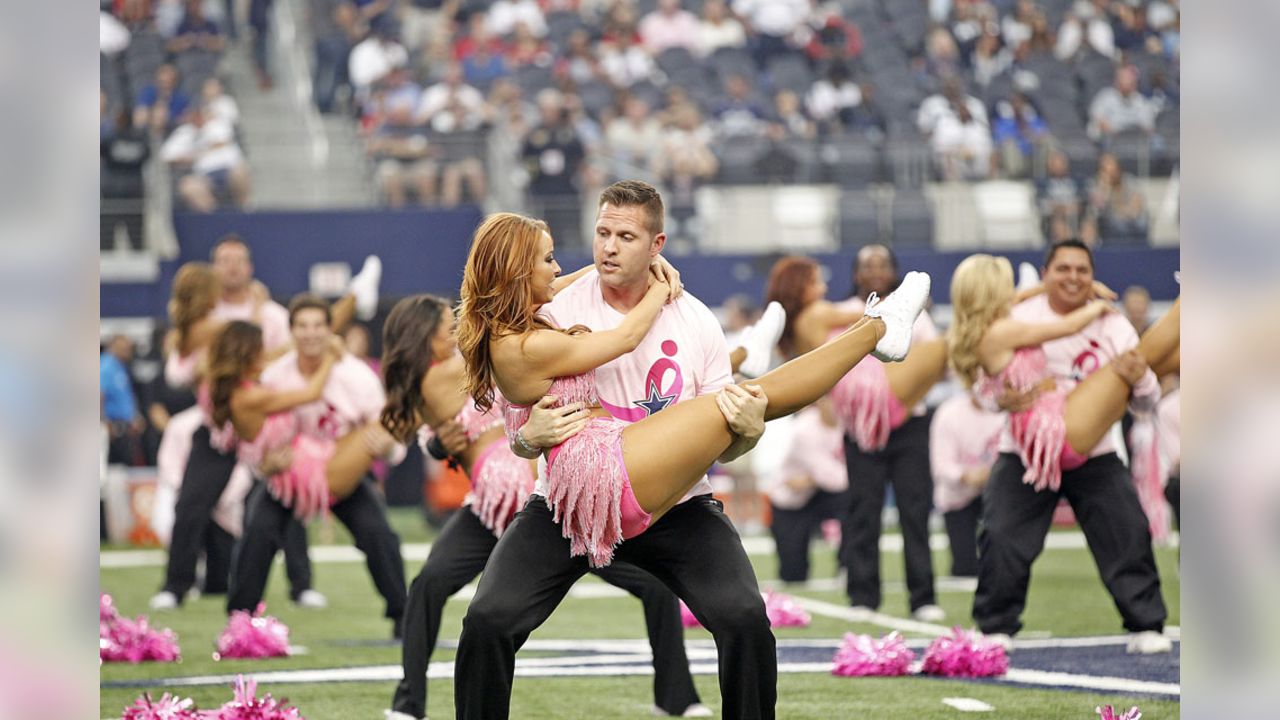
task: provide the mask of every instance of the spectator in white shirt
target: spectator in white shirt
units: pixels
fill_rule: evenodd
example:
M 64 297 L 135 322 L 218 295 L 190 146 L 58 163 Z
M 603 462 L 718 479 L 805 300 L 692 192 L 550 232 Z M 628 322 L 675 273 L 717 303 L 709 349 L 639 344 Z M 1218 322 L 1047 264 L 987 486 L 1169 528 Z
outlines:
M 161 148 L 160 155 L 163 160 L 179 168 L 190 168 L 190 172 L 178 180 L 178 193 L 193 210 L 205 213 L 215 211 L 218 205 L 216 191 L 225 189 L 230 191 L 234 204 L 241 209 L 246 205 L 249 192 L 249 169 L 235 138 L 233 127 L 224 120 L 212 119 L 207 109 L 199 108 L 189 114 L 187 122 L 177 128 Z
M 725 0 L 706 0 L 703 6 L 698 38 L 697 49 L 699 55 L 708 56 L 721 47 L 744 47 L 748 41 L 743 24 L 729 14 Z
M 791 52 L 790 37 L 807 20 L 810 10 L 810 3 L 806 0 L 735 0 L 732 7 L 736 14 L 747 21 L 754 33 L 753 52 L 758 66 L 763 68 L 771 56 Z
M 622 166 L 618 168 L 620 176 L 634 175 L 636 168 L 649 169 L 651 157 L 661 141 L 662 135 L 661 123 L 652 114 L 648 103 L 639 98 L 631 97 L 625 101 L 622 115 L 609 121 L 605 135 L 609 156 Z
M 513 33 L 517 24 L 524 23 L 535 36 L 544 37 L 547 33 L 547 27 L 545 18 L 541 9 L 535 0 L 498 0 L 489 9 L 487 14 L 489 30 L 496 35 L 505 37 Z
M 1156 116 L 1159 110 L 1158 105 L 1137 91 L 1138 70 L 1131 66 L 1123 66 L 1116 69 L 1113 86 L 1101 89 L 1090 104 L 1090 135 L 1096 139 L 1106 139 L 1113 135 L 1134 129 L 1150 132 L 1154 130 Z
M 394 23 L 381 19 L 371 25 L 369 37 L 354 47 L 349 58 L 349 79 L 355 91 L 357 101 L 362 104 L 368 100 L 372 87 L 388 75 L 392 70 L 408 66 L 408 54 L 404 47 L 396 40 Z

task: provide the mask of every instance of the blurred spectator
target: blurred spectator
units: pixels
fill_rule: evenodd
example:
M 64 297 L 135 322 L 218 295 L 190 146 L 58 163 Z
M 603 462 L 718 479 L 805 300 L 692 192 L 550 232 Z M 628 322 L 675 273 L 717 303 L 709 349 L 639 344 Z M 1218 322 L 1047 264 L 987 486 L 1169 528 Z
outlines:
M 648 170 L 651 164 L 650 159 L 661 141 L 662 127 L 658 119 L 652 115 L 648 103 L 638 97 L 629 97 L 625 100 L 622 114 L 608 123 L 605 135 L 608 155 L 619 165 L 615 168 L 615 174 L 624 177 L 634 175 L 637 168 Z
M 586 29 L 578 28 L 571 32 L 566 43 L 566 49 L 557 60 L 555 71 L 557 77 L 564 78 L 578 85 L 596 80 L 605 79 L 605 74 L 589 33 Z
M 598 43 L 602 69 L 609 80 L 615 87 L 626 88 L 639 81 L 648 79 L 654 72 L 655 66 L 652 56 L 645 51 L 635 33 L 622 33 L 611 37 L 607 36 Z
M 951 106 L 951 112 L 943 114 L 937 120 L 930 139 L 932 149 L 943 181 L 972 180 L 986 179 L 991 172 L 992 139 L 985 118 L 980 118 L 973 114 L 967 104 L 959 102 Z
M 998 33 L 998 13 L 990 3 L 971 0 L 958 0 L 951 9 L 951 16 L 949 29 L 963 56 L 970 54 L 979 38 L 985 34 Z
M 107 57 L 113 57 L 124 51 L 129 45 L 131 38 L 131 34 L 127 27 L 111 13 L 104 10 L 100 12 L 100 52 Z
M 401 14 L 403 25 L 401 38 L 409 52 L 424 51 L 429 56 L 436 56 L 446 42 L 449 25 L 458 8 L 459 0 L 408 0 L 401 4 Z
M 218 208 L 218 196 L 227 192 L 236 208 L 244 208 L 248 198 L 250 181 L 248 167 L 234 136 L 234 128 L 223 120 L 211 119 L 204 108 L 197 108 L 189 112 L 187 121 L 176 129 L 160 149 L 160 158 L 180 170 L 190 170 L 178 179 L 178 193 L 190 208 L 198 212 L 211 212 Z
M 1157 0 L 1147 6 L 1147 20 L 1154 32 L 1158 34 L 1159 43 L 1162 54 L 1169 59 L 1177 59 L 1180 54 L 1180 13 L 1176 3 L 1170 3 Z
M 544 15 L 536 0 L 498 0 L 489 7 L 487 15 L 489 28 L 492 33 L 501 37 L 511 35 L 519 23 L 525 23 L 536 38 L 546 37 L 547 27 Z
M 993 141 L 999 151 L 1001 164 L 1005 176 L 1009 178 L 1022 178 L 1027 175 L 1036 147 L 1049 138 L 1049 129 L 1034 107 L 1022 93 L 1014 92 L 1008 100 L 997 103 L 995 110 L 995 119 L 992 129 Z
M 1049 152 L 1046 163 L 1046 177 L 1036 182 L 1037 203 L 1041 217 L 1043 231 L 1049 244 L 1081 236 L 1080 220 L 1084 199 L 1082 183 L 1070 173 L 1069 159 L 1063 151 L 1055 149 Z
M 549 44 L 534 34 L 525 22 L 516 23 L 511 42 L 507 49 L 505 56 L 507 62 L 510 67 L 515 68 L 525 65 L 533 65 L 547 67 L 552 64 L 553 58 Z
M 970 64 L 974 80 L 978 85 L 984 87 L 988 86 L 993 79 L 1008 71 L 1013 61 L 1012 53 L 1005 47 L 1001 43 L 1000 37 L 994 33 L 984 33 L 977 41 L 970 58 Z
M 679 205 L 687 207 L 692 205 L 693 192 L 698 186 L 714 177 L 718 169 L 718 162 L 710 148 L 711 132 L 703 122 L 697 107 L 690 102 L 673 109 L 673 124 L 664 131 L 662 140 L 654 157 L 654 171 L 671 190 L 671 198 L 667 201 L 673 208 Z
M 805 105 L 809 116 L 815 120 L 820 134 L 825 135 L 846 133 L 873 136 L 882 134 L 885 124 L 883 115 L 873 102 L 872 89 L 869 83 L 855 84 L 849 75 L 847 68 L 841 63 L 836 63 L 829 68 L 826 76 L 812 85 L 805 99 Z
M 943 515 L 952 555 L 950 574 L 955 577 L 976 577 L 978 573 L 977 532 L 982 510 L 982 494 L 997 456 L 1000 435 L 1005 421 L 1004 413 L 985 410 L 977 398 L 966 392 L 951 397 L 939 406 L 930 425 L 929 464 L 933 479 L 933 505 Z
M 860 30 L 856 24 L 842 17 L 840 6 L 835 4 L 815 2 L 808 23 L 811 37 L 803 50 L 812 63 L 847 62 L 854 60 L 862 53 L 862 38 Z
M 109 438 L 108 462 L 114 464 L 141 465 L 144 461 L 141 443 L 141 434 L 145 428 L 145 422 L 139 413 L 127 365 L 131 362 L 133 354 L 133 344 L 127 337 L 118 335 L 111 338 L 100 356 L 100 389 L 102 416 L 108 428 Z
M 442 82 L 432 86 L 424 92 L 415 116 L 415 124 L 429 126 L 438 144 L 437 158 L 441 168 L 441 205 L 447 208 L 456 206 L 461 200 L 462 187 L 465 182 L 472 201 L 478 203 L 484 199 L 486 179 L 483 158 L 475 133 L 484 122 L 486 111 L 484 97 L 476 88 L 465 84 L 461 65 L 454 61 L 446 69 Z
M 458 60 L 465 60 L 475 53 L 481 50 L 487 50 L 489 55 L 502 56 L 507 52 L 506 43 L 491 30 L 486 14 L 479 12 L 474 12 L 468 17 L 466 34 L 457 40 L 453 47 L 453 57 Z
M 366 23 L 371 25 L 377 22 L 386 21 L 390 21 L 392 13 L 388 12 L 393 9 L 393 4 L 394 0 L 351 0 L 356 7 L 361 19 Z
M 148 128 L 156 134 L 164 136 L 177 124 L 190 105 L 190 100 L 178 86 L 178 74 L 175 66 L 165 63 L 157 69 L 154 82 L 143 87 L 139 92 L 134 105 L 133 125 L 138 128 Z
M 224 92 L 222 81 L 214 76 L 204 82 L 201 89 L 201 103 L 211 119 L 224 121 L 234 128 L 239 122 L 239 109 L 235 100 Z
M 380 358 L 370 355 L 370 336 L 368 328 L 359 322 L 353 322 L 345 331 L 343 337 L 346 349 L 355 358 L 365 363 L 376 373 L 380 376 L 381 372 Z
M 1104 11 L 1099 8 L 1099 3 L 1105 9 L 1106 2 L 1091 2 L 1087 0 L 1077 0 L 1057 29 L 1055 53 L 1059 60 L 1068 61 L 1072 59 L 1086 46 L 1098 53 L 1107 57 L 1113 57 L 1115 53 L 1115 41 L 1112 27 Z
M 123 224 L 129 249 L 139 251 L 144 250 L 144 229 L 142 200 L 144 196 L 144 167 L 150 156 L 149 134 L 143 129 L 133 128 L 129 113 L 123 108 L 116 109 L 114 120 L 110 116 L 111 109 L 102 94 L 102 117 L 100 133 L 100 194 L 102 201 L 100 209 L 100 249 L 105 252 L 118 249 L 118 232 Z M 133 201 L 124 203 L 111 202 L 117 200 Z
M 693 52 L 698 48 L 701 27 L 697 16 L 681 7 L 681 0 L 659 0 L 656 9 L 644 17 L 639 23 L 638 30 L 644 46 L 651 54 L 656 55 L 667 49 L 674 47 L 681 47 Z
M 708 56 L 721 47 L 744 47 L 747 42 L 746 32 L 742 24 L 729 13 L 725 0 L 704 0 L 697 44 L 698 55 Z
M 925 39 L 925 49 L 923 63 L 918 69 L 925 73 L 930 81 L 937 82 L 935 79 L 961 75 L 963 71 L 963 62 L 960 49 L 952 36 L 945 28 L 937 27 L 929 31 Z
M 965 93 L 962 82 L 959 78 L 953 76 L 944 80 L 941 92 L 927 97 L 921 104 L 917 113 L 917 127 L 925 136 L 931 136 L 940 120 L 947 117 L 955 118 L 958 108 L 964 107 L 972 117 L 983 125 L 987 125 L 987 117 L 985 105 L 978 99 Z
M 742 346 L 743 332 L 757 321 L 760 311 L 748 294 L 739 293 L 726 298 L 722 306 L 722 326 L 725 335 L 727 347 L 735 348 Z
M 369 37 L 361 42 L 352 49 L 349 60 L 349 77 L 354 89 L 357 103 L 364 104 L 368 99 L 373 85 L 383 79 L 394 69 L 406 67 L 408 63 L 408 55 L 405 49 L 396 39 L 396 29 L 393 23 L 385 18 L 371 24 Z
M 1005 15 L 1000 24 L 1001 37 L 1006 47 L 1014 48 L 1031 39 L 1033 19 L 1038 13 L 1034 0 L 1017 0 L 1013 12 Z
M 816 126 L 802 111 L 799 97 L 793 91 L 784 89 L 777 92 L 774 98 L 774 114 L 771 122 L 776 129 L 773 134 L 777 137 L 804 139 L 812 139 L 816 134 Z
M 1150 306 L 1151 298 L 1149 292 L 1145 287 L 1135 285 L 1127 288 L 1123 293 L 1122 302 L 1125 316 L 1134 327 L 1139 337 L 1151 324 L 1150 315 Z
M 585 148 L 569 118 L 563 95 L 555 89 L 543 89 L 536 98 L 540 123 L 527 134 L 521 154 L 529 177 L 528 192 L 531 205 L 542 210 L 534 214 L 547 220 L 560 247 L 581 247 L 579 190 L 576 181 L 585 159 Z
M 222 35 L 217 23 L 205 16 L 202 0 L 187 0 L 185 7 L 185 15 L 176 30 L 174 36 L 167 44 L 168 51 L 175 55 L 194 49 L 202 50 L 214 53 L 220 53 L 225 49 L 226 40 Z
M 269 44 L 269 36 L 271 24 L 271 11 L 274 0 L 249 0 L 248 22 L 252 31 L 252 54 L 255 72 L 257 76 L 259 89 L 264 91 L 272 89 L 274 81 L 270 71 Z
M 1110 10 L 1113 19 L 1112 24 L 1115 49 L 1122 51 L 1138 51 L 1143 49 L 1148 39 L 1154 36 L 1147 24 L 1147 16 L 1146 9 L 1141 6 L 1131 6 L 1124 2 L 1115 2 L 1110 5 Z
M 764 109 L 754 98 L 751 91 L 751 86 L 746 77 L 740 74 L 734 74 L 729 76 L 725 82 L 726 97 L 715 104 L 714 113 L 718 124 L 717 134 L 724 137 L 745 136 L 758 136 L 764 133 L 766 113 Z
M 1081 239 L 1087 241 L 1085 235 L 1089 235 L 1096 243 L 1146 243 L 1148 218 L 1143 195 L 1136 187 L 1133 178 L 1123 172 L 1115 156 L 1105 152 L 1099 159 L 1098 175 L 1090 182 L 1088 190 L 1087 220 L 1091 226 Z
M 372 129 L 365 149 L 375 165 L 378 183 L 390 207 L 399 208 L 407 203 L 410 188 L 414 191 L 418 204 L 435 204 L 439 166 L 432 154 L 425 127 L 416 120 L 422 101 L 423 92 L 411 79 L 406 68 L 398 68 L 393 70 L 366 106 L 367 114 L 366 122 Z
M 313 33 L 315 38 L 315 62 L 313 82 L 313 96 L 317 109 L 323 113 L 332 113 L 340 89 L 350 86 L 348 67 L 352 50 L 364 37 L 366 30 L 353 4 L 345 0 L 337 0 L 332 3 L 332 11 L 326 16 L 322 14 L 317 20 Z
M 1089 112 L 1090 120 L 1089 129 L 1091 137 L 1104 140 L 1114 135 L 1130 130 L 1141 130 L 1149 133 L 1154 130 L 1156 116 L 1159 110 L 1158 105 L 1137 91 L 1138 72 L 1136 68 L 1127 65 L 1116 68 L 1114 86 L 1101 89 L 1091 103 Z
M 810 10 L 809 0 L 734 0 L 732 7 L 735 13 L 747 23 L 752 34 L 751 49 L 758 67 L 764 68 L 771 56 L 792 52 L 790 38 L 806 20 Z

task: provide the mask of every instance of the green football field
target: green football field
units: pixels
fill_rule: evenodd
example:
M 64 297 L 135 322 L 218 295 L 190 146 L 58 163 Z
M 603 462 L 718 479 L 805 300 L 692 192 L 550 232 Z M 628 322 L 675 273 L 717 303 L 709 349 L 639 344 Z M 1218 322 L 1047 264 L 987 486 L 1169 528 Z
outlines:
M 834 552 L 823 544 L 814 544 L 814 582 L 782 589 L 806 603 L 814 619 L 809 627 L 776 629 L 780 656 L 777 717 L 911 719 L 971 717 L 943 700 L 972 699 L 991 707 L 976 718 L 1096 718 L 1096 705 L 1140 706 L 1144 720 L 1179 717 L 1177 654 L 1137 660 L 1123 656 L 1120 618 L 1102 586 L 1090 554 L 1080 546 L 1078 531 L 1054 532 L 1049 548 L 1036 563 L 1019 647 L 1013 654 L 1008 682 L 944 681 L 932 678 L 841 678 L 814 666 L 829 661 L 845 632 L 881 635 L 908 614 L 900 552 L 882 552 L 885 600 L 876 622 L 851 622 L 841 617 L 848 604 L 837 580 Z M 268 612 L 286 622 L 299 652 L 291 658 L 251 661 L 213 661 L 214 641 L 225 623 L 222 597 L 199 597 L 173 613 L 149 613 L 147 602 L 163 580 L 162 554 L 104 548 L 101 586 L 125 615 L 149 614 L 154 625 L 175 630 L 184 653 L 181 663 L 108 664 L 101 667 L 101 718 L 114 718 L 142 692 L 178 692 L 208 710 L 232 697 L 225 678 L 241 673 L 260 677 L 259 692 L 289 699 L 310 720 L 380 719 L 391 698 L 401 653 L 364 566 L 341 547 L 351 543 L 342 528 L 313 527 L 313 554 L 337 558 L 314 562 L 315 587 L 330 599 L 326 610 L 302 610 L 289 603 L 282 566 L 277 563 L 266 597 Z M 639 602 L 588 576 L 539 630 L 519 657 L 549 662 L 536 677 L 516 677 L 512 718 L 649 718 L 652 677 L 622 668 L 615 674 L 585 676 L 574 659 L 554 660 L 573 642 L 599 641 L 613 653 L 648 653 Z M 430 681 L 429 716 L 437 719 L 453 717 L 451 662 L 466 606 L 465 596 L 448 604 Z M 689 629 L 685 635 L 698 689 L 706 705 L 719 710 L 714 651 L 704 629 Z M 1156 550 L 1171 627 L 1179 625 L 1179 581 L 1176 549 Z M 955 583 L 939 581 L 938 599 L 952 625 L 970 626 L 971 591 Z M 419 553 L 432 536 L 413 509 L 392 509 L 393 522 L 406 544 L 406 554 Z M 749 538 L 747 545 L 762 586 L 776 585 L 776 563 L 764 538 Z M 944 628 L 904 631 L 909 640 L 926 641 Z M 934 566 L 939 575 L 949 566 L 949 554 L 943 549 L 934 553 Z M 407 579 L 412 580 L 422 560 L 406 559 Z M 194 684 L 162 689 L 161 681 L 184 678 Z M 322 670 L 334 671 L 309 677 L 291 671 Z

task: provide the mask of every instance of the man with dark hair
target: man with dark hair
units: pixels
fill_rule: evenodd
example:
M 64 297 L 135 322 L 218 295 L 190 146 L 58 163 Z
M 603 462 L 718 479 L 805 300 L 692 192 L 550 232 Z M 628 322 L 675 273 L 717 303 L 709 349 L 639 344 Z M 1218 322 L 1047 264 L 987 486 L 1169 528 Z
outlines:
M 904 558 L 909 608 L 917 620 L 939 623 L 946 615 L 936 603 L 928 524 L 934 488 L 929 461 L 929 415 L 923 402 L 910 409 L 910 418 L 890 433 L 886 446 L 877 450 L 860 448 L 846 428 L 844 447 L 849 480 L 849 507 L 842 520 L 840 560 L 847 569 L 847 591 L 852 607 L 865 615 L 879 609 L 882 598 L 880 574 L 880 541 L 886 486 L 892 484 L 904 545 Z M 873 244 L 860 248 L 853 266 L 853 296 L 842 305 L 851 310 L 863 310 L 867 296 L 873 292 L 884 298 L 899 284 L 897 259 L 885 245 Z M 927 312 L 921 312 L 913 327 L 913 345 L 938 338 L 938 332 Z
M 1023 482 L 1024 467 L 1007 424 L 1000 441 L 1000 454 L 991 471 L 983 498 L 983 513 L 979 539 L 979 578 L 972 614 L 980 630 L 1008 646 L 1020 627 L 1033 562 L 1041 551 L 1060 497 L 1065 496 L 1074 511 L 1104 583 L 1131 634 L 1128 652 L 1145 653 L 1169 652 L 1172 642 L 1161 634 L 1167 614 L 1161 591 L 1148 524 L 1129 472 L 1118 456 L 1114 436 L 1106 437 L 1088 453 L 1089 461 L 1075 470 L 1063 470 L 1060 490 L 1039 490 Z M 1131 385 L 1130 408 L 1136 412 L 1151 412 L 1160 396 L 1158 381 L 1134 349 L 1139 340 L 1131 324 L 1121 314 L 1104 314 L 1078 333 L 1042 344 L 1056 387 L 1069 391 L 1080 381 L 1115 358 L 1115 368 Z M 1012 318 L 1029 323 L 1050 323 L 1087 304 L 1094 296 L 1094 263 L 1089 248 L 1076 239 L 1055 243 L 1048 252 L 1042 272 L 1045 292 L 1013 307 Z M 1033 397 L 1006 392 L 1002 410 L 1024 409 Z
M 681 597 L 717 641 L 723 718 L 774 718 L 777 667 L 775 643 L 754 572 L 738 535 L 705 478 L 642 534 L 620 543 L 614 557 L 651 572 Z M 532 495 L 493 550 L 465 619 L 454 672 L 457 718 L 489 720 L 508 717 L 516 651 L 557 606 L 572 584 L 589 570 L 586 557 L 574 557 L 545 499 L 548 489 L 544 462 L 540 460 L 539 482 Z M 637 349 L 595 370 L 601 406 L 623 422 L 634 422 L 681 400 L 734 388 L 726 344 L 717 319 L 705 305 L 687 293 L 666 305 Z M 607 188 L 601 196 L 593 241 L 594 268 L 541 308 L 542 315 L 560 328 L 581 324 L 600 332 L 617 326 L 645 294 L 651 266 L 666 243 L 662 228 L 662 199 L 653 187 L 641 182 L 625 181 Z M 534 448 L 551 447 L 564 440 L 560 430 L 585 418 L 588 411 L 577 403 L 555 408 L 553 400 L 542 398 L 512 442 L 512 450 L 525 457 L 542 457 Z M 736 458 L 753 447 L 763 432 L 764 397 L 738 398 L 729 425 L 739 438 L 721 459 Z
M 332 506 L 331 511 L 350 531 L 358 548 L 363 552 L 375 586 L 386 602 L 385 615 L 394 622 L 393 635 L 398 638 L 407 591 L 399 538 L 391 528 L 370 476 L 350 495 Z M 320 400 L 293 408 L 299 432 L 330 442 L 377 419 L 385 401 L 385 393 L 378 378 L 366 364 L 347 354 L 332 367 Z M 265 484 L 257 482 L 247 501 L 243 535 L 234 553 L 227 611 L 252 611 L 262 599 L 273 559 L 294 512 L 269 493 Z M 302 388 L 319 367 L 332 342 L 328 304 L 313 295 L 300 295 L 290 302 L 290 331 L 296 348 L 267 367 L 262 374 L 261 383 L 270 388 L 287 389 Z M 386 436 L 382 445 L 382 455 L 392 463 L 402 461 L 406 449 Z M 270 475 L 284 468 L 259 467 L 261 475 Z

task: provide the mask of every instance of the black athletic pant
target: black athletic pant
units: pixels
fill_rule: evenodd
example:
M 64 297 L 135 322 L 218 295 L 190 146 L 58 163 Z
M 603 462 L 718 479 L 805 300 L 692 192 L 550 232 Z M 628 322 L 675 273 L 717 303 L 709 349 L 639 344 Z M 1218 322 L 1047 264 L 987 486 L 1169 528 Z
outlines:
M 965 507 L 945 513 L 943 516 L 948 537 L 952 559 L 950 574 L 955 577 L 978 577 L 977 538 L 978 523 L 982 513 L 982 497 L 976 497 Z
M 804 506 L 794 509 L 779 508 L 771 504 L 771 531 L 774 538 L 779 562 L 779 578 L 785 582 L 805 582 L 810 576 L 810 546 L 812 538 L 818 531 L 823 521 L 830 519 L 842 519 L 849 504 L 847 493 L 834 493 L 818 490 Z
M 675 506 L 642 534 L 620 544 L 614 559 L 628 562 L 656 576 L 686 602 L 700 622 L 714 635 L 718 653 L 723 718 L 752 720 L 775 718 L 777 662 L 775 643 L 756 578 L 738 535 L 719 501 L 706 494 Z M 516 652 L 530 635 L 550 615 L 576 580 L 589 570 L 585 557 L 570 557 L 569 547 L 543 498 L 534 495 L 517 516 L 494 548 L 465 619 L 455 666 L 456 717 L 467 720 L 508 718 Z
M 433 543 L 429 557 L 410 587 L 404 625 L 402 660 L 404 675 L 395 692 L 392 709 L 416 718 L 426 716 L 427 694 L 426 675 L 431 655 L 436 646 L 445 602 L 480 573 L 498 541 L 469 508 L 463 508 L 453 514 Z M 646 625 L 654 658 L 654 684 L 655 704 L 672 716 L 680 716 L 691 705 L 699 702 L 683 644 L 683 633 L 678 600 L 670 590 L 648 573 L 624 562 L 616 562 L 594 572 L 608 582 L 633 594 L 644 603 Z
M 929 539 L 928 519 L 932 503 L 933 484 L 929 462 L 929 416 L 909 418 L 902 426 L 892 432 L 884 450 L 873 453 L 864 453 L 847 434 L 844 439 L 849 481 L 849 508 L 842 527 L 841 559 L 847 570 L 847 590 L 851 605 L 878 609 L 882 602 L 880 571 L 880 542 L 886 485 L 892 482 L 904 544 L 904 558 L 910 610 L 936 603 Z
M 205 554 L 205 575 L 201 592 L 206 595 L 222 595 L 227 593 L 236 538 L 215 522 L 210 522 L 206 531 Z M 305 526 L 294 517 L 286 529 L 283 544 L 286 573 L 290 588 L 290 597 L 296 602 L 302 593 L 311 588 L 311 566 L 308 554 L 308 540 Z
M 332 507 L 331 511 L 350 530 L 357 548 L 366 555 L 366 563 L 375 586 L 386 602 L 385 617 L 398 620 L 403 615 L 406 594 L 404 570 L 399 538 L 388 523 L 385 510 L 370 479 L 366 477 L 351 495 Z M 286 531 L 294 517 L 291 510 L 283 505 L 267 491 L 265 484 L 257 481 L 248 499 L 243 534 L 234 554 L 227 611 L 253 610 L 263 597 L 273 560 L 286 535 Z
M 974 600 L 973 617 L 983 633 L 1015 634 L 1022 626 L 1020 619 L 1025 603 L 1032 564 L 1042 550 L 1060 495 L 1067 499 L 1084 534 L 1104 584 L 1121 615 L 1127 631 L 1161 631 L 1167 616 L 1147 523 L 1129 471 L 1114 453 L 1094 458 L 1075 470 L 1062 472 L 1061 491 L 1038 491 L 1021 480 L 1025 469 L 1017 454 L 1003 453 L 996 461 L 983 495 L 983 515 L 979 538 L 979 581 Z

